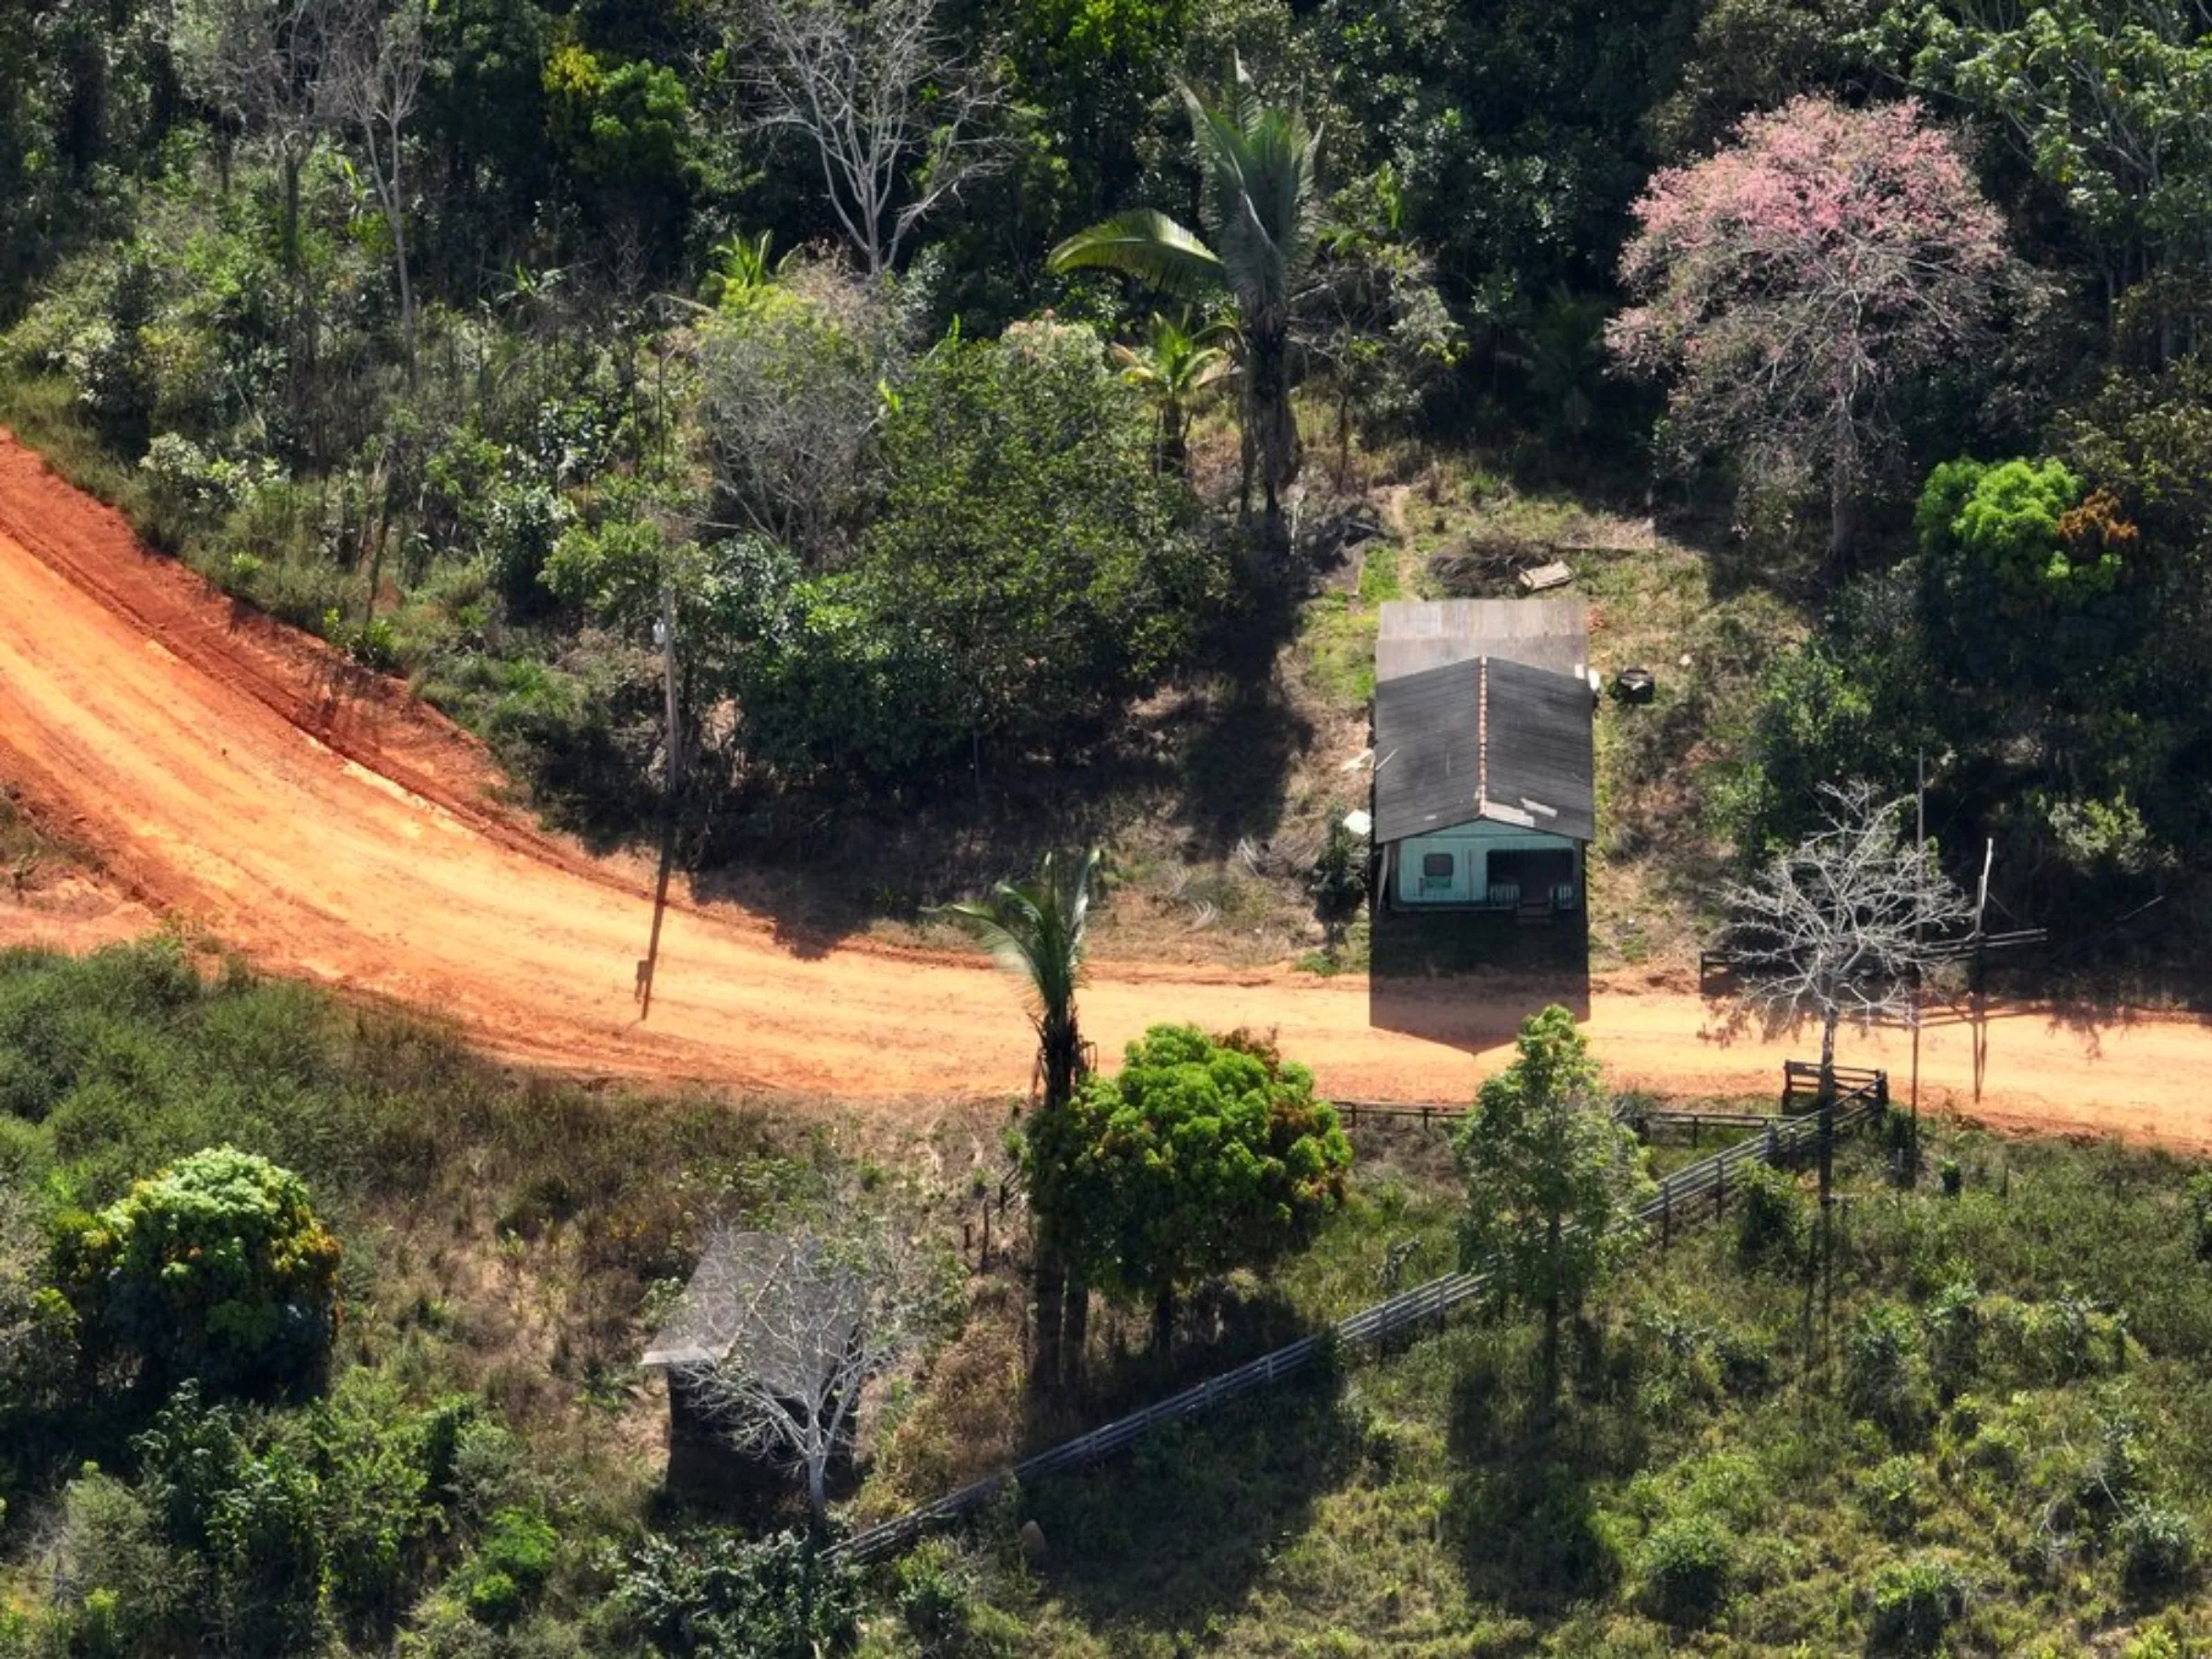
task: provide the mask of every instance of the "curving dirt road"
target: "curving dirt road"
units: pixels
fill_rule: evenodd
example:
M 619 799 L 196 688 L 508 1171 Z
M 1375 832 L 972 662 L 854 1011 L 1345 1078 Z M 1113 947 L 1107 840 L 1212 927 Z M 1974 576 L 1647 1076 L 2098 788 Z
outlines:
M 497 771 L 475 741 L 389 683 L 359 676 L 311 640 L 234 608 L 172 561 L 144 552 L 120 517 L 52 477 L 37 456 L 0 431 L 0 778 L 69 840 L 94 850 L 106 880 L 148 909 L 200 926 L 263 965 L 443 1012 L 505 1055 L 576 1071 L 711 1080 L 896 1104 L 1017 1090 L 1027 1083 L 1030 1040 L 1011 985 L 971 957 L 853 945 L 806 959 L 781 947 L 767 923 L 728 906 L 671 913 L 651 1023 L 638 1021 L 631 993 L 648 922 L 644 872 L 630 862 L 594 860 L 499 805 Z M 1340 1096 L 1412 1100 L 1462 1098 L 1500 1062 L 1515 1019 L 1542 998 L 1542 986 L 1465 982 L 1393 1006 L 1429 1039 L 1374 1029 L 1364 979 L 1107 965 L 1098 969 L 1082 1005 L 1088 1031 L 1109 1053 L 1154 1019 L 1270 1028 Z M 2212 1032 L 2196 1020 L 2142 1018 L 2086 1034 L 2024 1011 L 1990 1025 L 1980 1115 L 1997 1122 L 2124 1132 L 2212 1147 L 2212 1130 L 2186 1079 L 2212 1061 Z M 1594 987 L 1588 1030 L 1619 1081 L 1678 1091 L 1768 1089 L 1793 1044 L 1708 1039 L 1709 1010 L 1682 988 L 1619 977 Z M 1973 1032 L 1955 1026 L 1926 1034 L 1923 1067 L 1930 1096 L 1969 1105 L 1975 1068 Z M 1903 1068 L 1902 1037 L 1853 1041 L 1847 1059 Z M 18 912 L 0 930 L 0 942 L 39 932 L 37 913 Z

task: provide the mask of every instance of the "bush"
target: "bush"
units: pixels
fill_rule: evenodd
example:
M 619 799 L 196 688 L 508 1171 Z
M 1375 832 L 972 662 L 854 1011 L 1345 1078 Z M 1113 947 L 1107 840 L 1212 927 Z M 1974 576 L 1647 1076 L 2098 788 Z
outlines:
M 540 1589 L 552 1571 L 557 1557 L 558 1536 L 552 1525 L 535 1511 L 510 1507 L 494 1513 L 478 1546 L 478 1559 L 489 1571 L 506 1577 L 526 1593 Z
M 1847 1338 L 1844 1358 L 1845 1397 L 1852 1410 L 1896 1433 L 1915 1429 L 1924 1413 L 1917 1372 L 1919 1329 L 1909 1310 L 1886 1302 L 1868 1309 L 1854 1324 Z
M 731 1532 L 711 1529 L 678 1539 L 657 1535 L 647 1539 L 618 1578 L 615 1599 L 640 1636 L 665 1655 L 680 1656 L 744 1653 L 750 1659 L 815 1659 L 848 1649 L 858 1635 L 858 1583 L 852 1568 L 825 1559 L 810 1540 L 789 1533 L 756 1543 Z
M 1808 1232 L 1807 1207 L 1797 1182 L 1785 1173 L 1764 1164 L 1751 1164 L 1742 1169 L 1737 1186 L 1736 1246 L 1739 1258 L 1748 1265 L 1784 1268 L 1794 1267 L 1801 1261 Z
M 2201 1532 L 2194 1519 L 2181 1511 L 2145 1501 L 2132 1504 L 2113 1531 L 2113 1541 L 2122 1552 L 2124 1576 L 2128 1586 L 2138 1594 L 2165 1589 L 2180 1584 L 2194 1571 L 2201 1553 Z
M 142 1380 L 154 1383 L 189 1375 L 216 1389 L 252 1391 L 306 1381 L 320 1374 L 335 1327 L 338 1245 L 314 1215 L 304 1182 L 263 1158 L 224 1147 L 194 1154 L 150 1180 L 137 1182 L 123 1200 L 92 1218 L 78 1217 L 65 1226 L 60 1252 L 64 1283 L 78 1309 L 88 1351 L 106 1347 L 136 1359 Z
M 1736 1544 L 1726 1529 L 1710 1516 L 1696 1514 L 1663 1521 L 1649 1534 L 1636 1558 L 1636 1570 L 1643 1583 L 1643 1598 L 1653 1615 L 1677 1624 L 1700 1623 L 1708 1618 L 1725 1598 L 1735 1573 Z
M 965 1650 L 970 1630 L 971 1598 L 951 1547 L 941 1540 L 925 1540 L 899 1563 L 896 1574 L 897 1603 L 901 1619 L 924 1655 L 955 1655 Z
M 521 1588 L 510 1575 L 500 1571 L 478 1572 L 469 1583 L 465 1594 L 465 1604 L 472 1618 L 492 1627 L 505 1627 L 521 1615 L 526 1597 Z
M 1883 1567 L 1873 1586 L 1869 1644 L 1877 1653 L 1903 1654 L 1934 1654 L 1942 1650 L 1947 1634 L 1965 1614 L 1966 1586 L 1956 1568 L 1938 1557 L 1922 1556 Z

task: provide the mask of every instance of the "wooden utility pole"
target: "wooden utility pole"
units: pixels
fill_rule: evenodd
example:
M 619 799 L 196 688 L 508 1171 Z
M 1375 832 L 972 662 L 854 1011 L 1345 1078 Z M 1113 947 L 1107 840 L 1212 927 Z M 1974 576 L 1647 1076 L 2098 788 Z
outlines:
M 636 995 L 641 1006 L 641 1023 L 649 1017 L 664 918 L 674 858 L 682 781 L 682 761 L 678 719 L 676 609 L 672 587 L 664 582 L 661 594 L 661 615 L 655 630 L 664 648 L 666 803 L 647 957 L 638 964 Z
M 1916 913 L 1914 926 L 1914 954 L 1911 1011 L 1912 1040 L 1911 1114 L 1907 1177 L 1908 1184 L 1917 1186 L 1921 1157 L 1919 1092 L 1922 1023 L 1925 970 L 1924 918 Z M 1921 873 L 1925 873 L 1925 774 L 1924 749 L 1916 755 L 1916 861 Z

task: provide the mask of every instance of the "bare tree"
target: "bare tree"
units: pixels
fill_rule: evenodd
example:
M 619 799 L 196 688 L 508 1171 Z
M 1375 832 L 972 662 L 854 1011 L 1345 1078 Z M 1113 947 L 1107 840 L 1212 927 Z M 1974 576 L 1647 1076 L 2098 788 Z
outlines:
M 333 0 L 171 0 L 165 30 L 172 60 L 182 83 L 194 97 L 268 146 L 278 165 L 283 189 L 281 240 L 287 269 L 298 270 L 300 175 L 316 145 L 336 122 L 320 69 Z
M 1821 1100 L 1832 1100 L 1835 1039 L 1846 1017 L 1862 1025 L 1910 1011 L 1914 986 L 1935 961 L 1935 947 L 1972 913 L 1964 896 L 1906 830 L 1908 800 L 1884 800 L 1870 782 L 1822 786 L 1830 804 L 1826 827 L 1773 858 L 1754 879 L 1726 887 L 1722 899 L 1730 917 L 1720 936 L 1721 950 L 1744 981 L 1746 1002 L 1779 1026 L 1814 1018 L 1821 1024 Z
M 392 233 L 399 292 L 406 369 L 411 385 L 417 373 L 418 330 L 406 239 L 406 127 L 416 110 L 427 65 L 425 35 L 426 0 L 325 0 L 333 16 L 320 73 L 326 106 L 359 135 L 374 194 Z
M 928 214 L 1000 162 L 1003 147 L 988 124 L 999 99 L 988 77 L 963 58 L 939 18 L 940 0 L 748 0 L 729 49 L 754 123 L 762 129 L 794 132 L 815 149 L 830 210 L 873 277 L 894 266 L 905 240 Z
M 673 1386 L 684 1387 L 733 1445 L 771 1459 L 805 1478 L 814 1525 L 826 1525 L 828 1477 L 835 1460 L 851 1446 L 862 1390 L 912 1353 L 935 1315 L 926 1262 L 888 1218 L 846 1216 L 834 1233 L 810 1222 L 782 1232 L 722 1230 L 710 1240 L 680 1308 L 645 1359 L 669 1368 Z
M 865 489 L 868 449 L 885 406 L 881 387 L 895 379 L 905 354 L 901 323 L 885 294 L 827 261 L 786 262 L 781 275 L 744 303 L 729 305 L 700 331 L 708 429 L 718 482 L 730 508 L 753 528 L 791 547 L 813 568 L 833 564 Z

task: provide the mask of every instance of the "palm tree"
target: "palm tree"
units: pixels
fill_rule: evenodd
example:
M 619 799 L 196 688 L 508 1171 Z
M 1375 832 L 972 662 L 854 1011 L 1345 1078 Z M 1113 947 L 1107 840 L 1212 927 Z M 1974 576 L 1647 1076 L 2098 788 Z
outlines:
M 1269 522 L 1277 520 L 1281 495 L 1297 476 L 1300 459 L 1300 437 L 1290 399 L 1291 312 L 1295 290 L 1314 259 L 1320 238 L 1319 133 L 1307 125 L 1300 110 L 1262 102 L 1239 61 L 1218 102 L 1208 102 L 1186 84 L 1177 84 L 1189 113 L 1201 179 L 1200 215 L 1210 243 L 1165 215 L 1147 208 L 1124 212 L 1077 233 L 1054 249 L 1048 263 L 1054 272 L 1090 267 L 1117 270 L 1171 294 L 1189 296 L 1226 286 L 1237 304 L 1242 360 L 1241 381 L 1246 509 L 1256 465 Z
M 1124 381 L 1142 390 L 1155 406 L 1157 421 L 1156 464 L 1159 470 L 1184 471 L 1187 464 L 1187 431 L 1197 406 L 1206 392 L 1233 371 L 1230 351 L 1215 342 L 1221 331 L 1218 324 L 1191 329 L 1185 323 L 1154 313 L 1143 346 L 1115 345 L 1112 353 Z
M 999 964 L 1024 980 L 1039 1045 L 1038 1065 L 1043 1088 L 1038 1113 L 1065 1110 L 1087 1068 L 1076 1006 L 1092 883 L 1101 854 L 1094 848 L 1079 860 L 1065 860 L 1048 852 L 1031 880 L 998 883 L 984 901 L 946 905 L 942 912 L 964 926 Z M 1088 1286 L 1069 1284 L 1064 1255 L 1046 1227 L 1044 1209 L 1032 1205 L 1036 1236 L 1037 1358 L 1035 1379 L 1047 1385 L 1059 1380 L 1064 1351 L 1073 1354 L 1072 1369 L 1079 1369 L 1087 1332 Z

